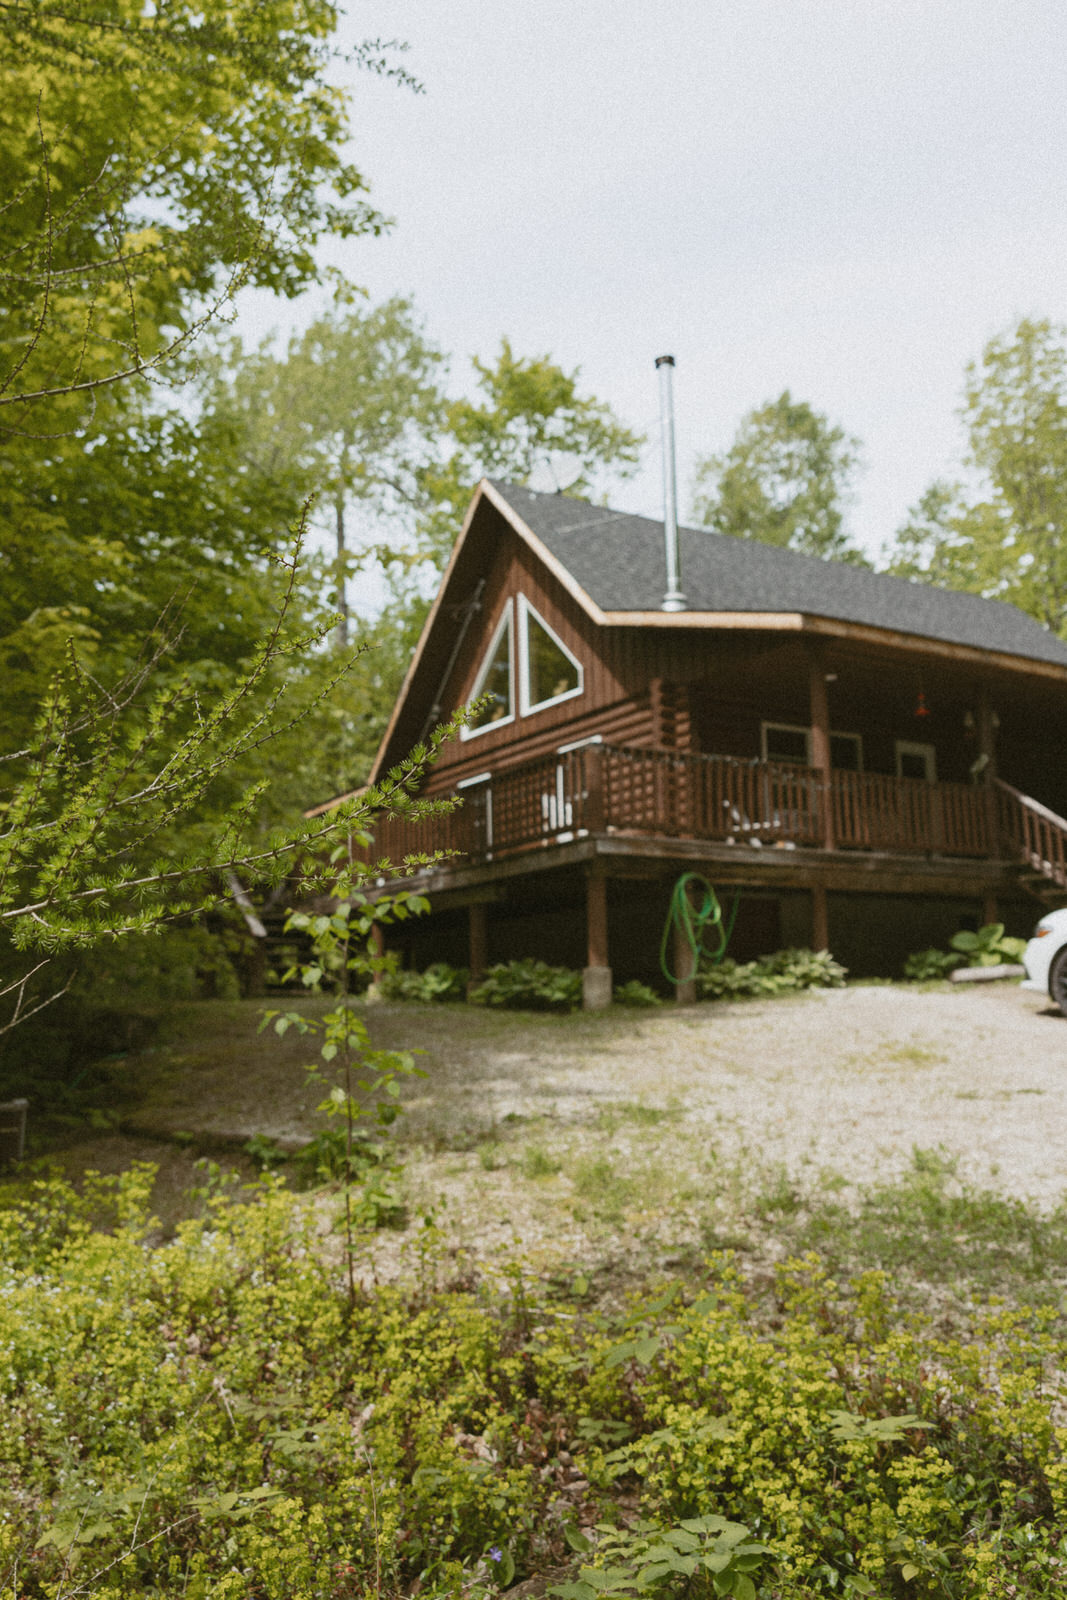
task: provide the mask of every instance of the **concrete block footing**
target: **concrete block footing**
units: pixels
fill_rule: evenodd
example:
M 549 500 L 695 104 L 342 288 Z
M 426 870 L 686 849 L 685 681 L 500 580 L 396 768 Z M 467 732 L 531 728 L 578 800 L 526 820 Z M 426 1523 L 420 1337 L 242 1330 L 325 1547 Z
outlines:
M 604 966 L 593 966 L 584 968 L 582 973 L 583 987 L 583 1009 L 601 1009 L 611 1005 L 613 985 L 612 968 Z

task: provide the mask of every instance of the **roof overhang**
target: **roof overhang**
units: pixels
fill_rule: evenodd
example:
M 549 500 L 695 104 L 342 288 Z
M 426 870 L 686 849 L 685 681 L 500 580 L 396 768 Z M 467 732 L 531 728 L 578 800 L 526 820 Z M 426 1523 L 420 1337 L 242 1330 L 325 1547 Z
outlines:
M 599 613 L 608 626 L 704 629 L 730 631 L 738 630 L 808 634 L 879 646 L 895 650 L 1044 677 L 1054 681 L 1067 682 L 1067 666 L 1034 658 L 979 648 L 907 632 L 799 612 L 667 612 L 653 611 Z

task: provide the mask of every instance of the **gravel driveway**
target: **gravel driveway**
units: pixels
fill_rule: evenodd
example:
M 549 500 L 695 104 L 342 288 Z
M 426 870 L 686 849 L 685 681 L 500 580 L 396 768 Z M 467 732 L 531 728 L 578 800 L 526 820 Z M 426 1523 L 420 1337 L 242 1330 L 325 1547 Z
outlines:
M 956 1160 L 959 1177 L 1052 1207 L 1067 1193 L 1067 1021 L 1041 997 L 1001 983 L 963 988 L 864 984 L 781 999 L 563 1017 L 498 1013 L 463 1007 L 380 1006 L 367 1014 L 377 1044 L 424 1049 L 425 1079 L 410 1086 L 400 1130 L 407 1143 L 405 1182 L 412 1218 L 432 1214 L 456 1240 L 484 1253 L 500 1247 L 580 1252 L 593 1235 L 661 1226 L 664 1218 L 706 1217 L 738 1174 L 773 1174 L 800 1187 L 824 1185 L 839 1193 L 904 1172 L 916 1149 L 940 1149 Z M 257 1039 L 258 1003 L 224 1009 L 210 1003 L 188 1008 L 181 1038 L 130 1070 L 150 1074 L 154 1086 L 128 1132 L 220 1135 L 239 1140 L 258 1132 L 289 1142 L 305 1140 L 318 1124 L 298 1062 L 314 1052 L 308 1041 Z M 111 1167 L 122 1160 L 122 1140 L 82 1148 L 87 1162 Z

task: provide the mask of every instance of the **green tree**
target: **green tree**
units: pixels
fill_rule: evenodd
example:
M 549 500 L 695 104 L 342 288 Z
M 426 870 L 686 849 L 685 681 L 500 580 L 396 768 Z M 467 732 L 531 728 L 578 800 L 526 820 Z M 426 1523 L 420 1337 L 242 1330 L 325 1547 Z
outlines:
M 206 397 L 208 415 L 236 420 L 247 469 L 265 480 L 297 478 L 326 514 L 335 546 L 335 604 L 341 618 L 338 639 L 343 648 L 350 642 L 346 580 L 355 565 L 371 556 L 387 562 L 403 557 L 394 525 L 421 502 L 420 477 L 427 468 L 443 418 L 442 353 L 428 341 L 410 300 L 396 297 L 367 310 L 342 298 L 333 309 L 291 340 L 284 358 L 273 355 L 269 340 L 249 355 L 233 342 L 211 375 Z M 354 506 L 380 521 L 390 518 L 389 536 L 353 549 L 351 523 Z
M 777 398 L 751 411 L 742 421 L 732 446 L 724 453 L 699 459 L 694 480 L 693 515 L 698 522 L 722 534 L 766 542 L 820 557 L 867 564 L 848 538 L 844 514 L 860 459 L 860 441 L 786 390 Z
M 7 428 L 55 431 L 83 414 L 86 396 L 153 365 L 198 330 L 237 286 L 254 283 L 290 296 L 315 279 L 314 243 L 326 232 L 341 237 L 381 228 L 384 220 L 367 205 L 365 179 L 342 153 L 348 133 L 344 94 L 327 81 L 338 8 L 324 0 L 234 0 L 224 8 L 176 0 L 149 7 L 136 0 L 25 0 L 0 6 L 5 95 L 0 98 L 0 175 L 4 240 L 0 258 L 0 420 Z M 355 51 L 358 62 L 373 71 L 398 72 L 379 46 L 367 43 Z
M 889 571 L 1013 602 L 1053 631 L 1067 638 L 1067 330 L 1046 320 L 1023 319 L 1015 329 L 988 342 L 980 361 L 968 365 L 961 416 L 969 435 L 966 463 L 977 476 L 974 490 L 938 483 L 929 488 L 896 535 Z
M 446 416 L 446 458 L 422 474 L 422 486 L 430 505 L 420 524 L 424 543 L 439 563 L 447 557 L 476 484 L 482 476 L 494 476 L 525 485 L 538 468 L 558 466 L 565 480 L 557 483 L 562 492 L 580 499 L 589 495 L 596 474 L 607 468 L 624 477 L 636 470 L 643 438 L 625 426 L 606 403 L 578 392 L 579 371 L 567 373 L 547 356 L 528 359 L 517 357 L 505 338 L 495 367 L 473 359 L 482 401 L 459 399 L 448 405 Z
M 275 882 L 299 859 L 306 892 L 337 873 L 322 854 L 337 834 L 360 838 L 374 810 L 419 811 L 411 796 L 445 733 L 437 733 L 388 776 L 381 787 L 307 822 L 264 828 L 261 803 L 265 782 L 257 760 L 263 749 L 305 722 L 309 705 L 289 704 L 285 664 L 303 659 L 322 638 L 325 624 L 309 633 L 301 627 L 297 601 L 300 546 L 279 561 L 284 577 L 272 624 L 249 660 L 207 696 L 192 675 L 175 673 L 168 658 L 180 633 L 180 616 L 165 617 L 128 674 L 106 682 L 82 668 L 73 647 L 51 682 L 27 745 L 0 751 L 0 1003 L 0 1037 L 62 990 L 48 989 L 52 962 L 125 936 L 150 934 L 177 920 L 203 912 L 222 898 L 221 880 L 236 872 Z

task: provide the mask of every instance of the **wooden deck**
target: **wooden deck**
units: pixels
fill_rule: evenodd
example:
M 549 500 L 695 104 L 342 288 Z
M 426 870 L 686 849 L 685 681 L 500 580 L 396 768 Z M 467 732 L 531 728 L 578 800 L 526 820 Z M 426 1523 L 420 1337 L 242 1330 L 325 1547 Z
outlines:
M 565 753 L 511 767 L 463 787 L 454 810 L 420 819 L 381 818 L 365 858 L 395 864 L 441 851 L 461 854 L 469 864 L 491 862 L 591 836 L 721 843 L 978 860 L 1014 859 L 1067 888 L 1067 824 L 1008 785 L 937 782 L 852 772 L 825 774 L 813 768 L 657 749 L 590 744 Z

